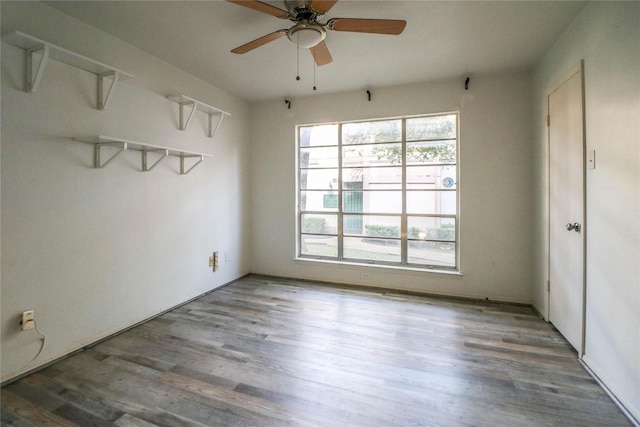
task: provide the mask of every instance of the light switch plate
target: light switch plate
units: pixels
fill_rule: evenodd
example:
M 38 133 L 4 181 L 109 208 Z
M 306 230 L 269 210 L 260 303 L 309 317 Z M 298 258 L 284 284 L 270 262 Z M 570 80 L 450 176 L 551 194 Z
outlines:
M 587 153 L 587 169 L 590 170 L 594 170 L 595 168 L 595 150 L 589 150 Z

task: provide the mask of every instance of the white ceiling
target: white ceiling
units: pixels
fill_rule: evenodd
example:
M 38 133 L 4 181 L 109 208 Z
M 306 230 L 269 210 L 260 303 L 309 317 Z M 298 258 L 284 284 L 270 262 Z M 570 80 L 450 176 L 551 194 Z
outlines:
M 327 65 L 314 69 L 317 91 L 313 91 L 314 65 L 310 53 L 302 50 L 299 55 L 300 81 L 296 81 L 297 69 L 296 46 L 285 37 L 242 55 L 230 53 L 231 49 L 276 30 L 291 27 L 294 23 L 221 0 L 211 1 L 55 1 L 48 4 L 74 17 L 101 29 L 198 77 L 245 99 L 252 101 L 363 89 L 456 77 L 470 76 L 508 70 L 528 69 L 542 56 L 582 9 L 584 2 L 568 1 L 400 1 L 376 1 L 340 0 L 326 15 L 323 21 L 336 17 L 361 18 L 403 19 L 408 22 L 405 31 L 398 36 L 328 31 L 326 41 L 334 61 Z M 266 1 L 284 10 L 284 1 Z

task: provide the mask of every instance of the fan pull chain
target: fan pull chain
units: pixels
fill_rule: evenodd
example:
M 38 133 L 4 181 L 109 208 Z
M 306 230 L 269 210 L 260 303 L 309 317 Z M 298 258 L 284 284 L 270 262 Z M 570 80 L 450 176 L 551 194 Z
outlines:
M 299 81 L 300 81 L 299 62 L 299 34 L 296 34 L 296 47 L 297 65 L 297 73 L 296 80 Z
M 315 60 L 316 48 L 314 45 L 313 50 L 313 59 L 314 57 L 313 65 L 314 63 L 313 70 L 313 90 L 316 91 L 316 64 Z

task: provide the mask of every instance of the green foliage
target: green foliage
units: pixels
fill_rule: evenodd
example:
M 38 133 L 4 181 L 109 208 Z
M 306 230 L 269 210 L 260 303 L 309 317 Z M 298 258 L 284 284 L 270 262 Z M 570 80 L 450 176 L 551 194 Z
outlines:
M 375 224 L 365 225 L 365 235 L 375 237 L 400 237 L 400 231 L 398 226 L 394 226 Z
M 427 145 L 423 144 L 407 144 L 407 161 L 417 161 L 421 163 L 433 162 L 442 163 L 456 163 L 456 149 L 454 144 L 448 143 L 440 143 Z M 395 146 L 385 146 L 383 147 L 374 147 L 373 154 L 380 160 L 384 159 L 388 161 L 392 164 L 402 164 L 402 152 L 401 147 Z
M 304 217 L 303 222 L 302 229 L 303 233 L 323 233 L 325 226 L 325 219 L 320 217 Z
M 407 141 L 433 141 L 433 142 L 423 142 L 407 143 L 407 162 L 416 161 L 422 163 L 430 162 L 445 163 L 456 163 L 456 147 L 454 143 L 448 141 L 438 142 L 434 141 L 439 139 L 451 139 L 456 137 L 456 125 L 455 116 L 450 115 L 446 116 L 435 116 L 407 119 Z M 402 164 L 402 150 L 400 146 L 385 146 L 373 148 L 373 154 L 380 160 L 384 159 L 393 164 Z M 374 142 L 395 141 L 398 139 L 384 138 L 377 136 Z
M 356 123 L 348 123 L 343 125 L 343 142 L 345 145 L 354 144 L 366 144 L 382 142 L 395 142 L 401 140 L 401 120 L 386 120 L 384 121 L 379 121 Z
M 402 119 L 392 119 L 378 121 L 349 123 L 343 124 L 343 143 L 347 145 L 354 144 L 366 144 L 386 142 L 399 142 L 402 138 Z M 455 138 L 456 134 L 456 122 L 455 115 L 444 115 L 440 116 L 433 116 L 410 118 L 406 119 L 406 136 L 408 141 L 415 141 L 445 139 Z
M 411 239 L 418 239 L 419 237 L 419 233 L 424 230 L 418 227 L 409 227 L 408 230 L 408 238 Z
M 455 240 L 455 225 L 453 224 L 443 224 L 440 228 L 436 229 L 432 229 L 437 231 L 437 239 L 440 240 L 444 240 L 451 241 Z
M 407 231 L 409 239 L 420 239 L 420 233 L 425 233 L 421 238 L 428 240 L 434 240 L 455 241 L 455 224 L 444 224 L 437 228 L 431 228 L 409 227 Z M 365 226 L 365 235 L 373 237 L 390 238 L 395 238 L 400 237 L 400 231 L 398 226 L 383 225 L 377 224 L 369 224 Z
M 430 228 L 410 227 L 408 230 L 408 239 L 420 239 L 420 233 L 425 233 L 421 238 L 428 240 L 432 240 L 455 241 L 455 224 L 444 224 L 437 228 Z

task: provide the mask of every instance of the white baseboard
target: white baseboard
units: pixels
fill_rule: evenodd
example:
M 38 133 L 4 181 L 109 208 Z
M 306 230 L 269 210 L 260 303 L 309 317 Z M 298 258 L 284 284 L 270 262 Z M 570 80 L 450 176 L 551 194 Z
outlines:
M 622 411 L 635 427 L 640 427 L 640 414 L 635 411 L 630 402 L 628 402 L 622 397 L 620 393 L 616 393 L 615 388 L 610 386 L 605 376 L 594 366 L 596 366 L 586 355 L 579 359 L 582 365 L 585 369 L 604 390 L 607 394 Z

